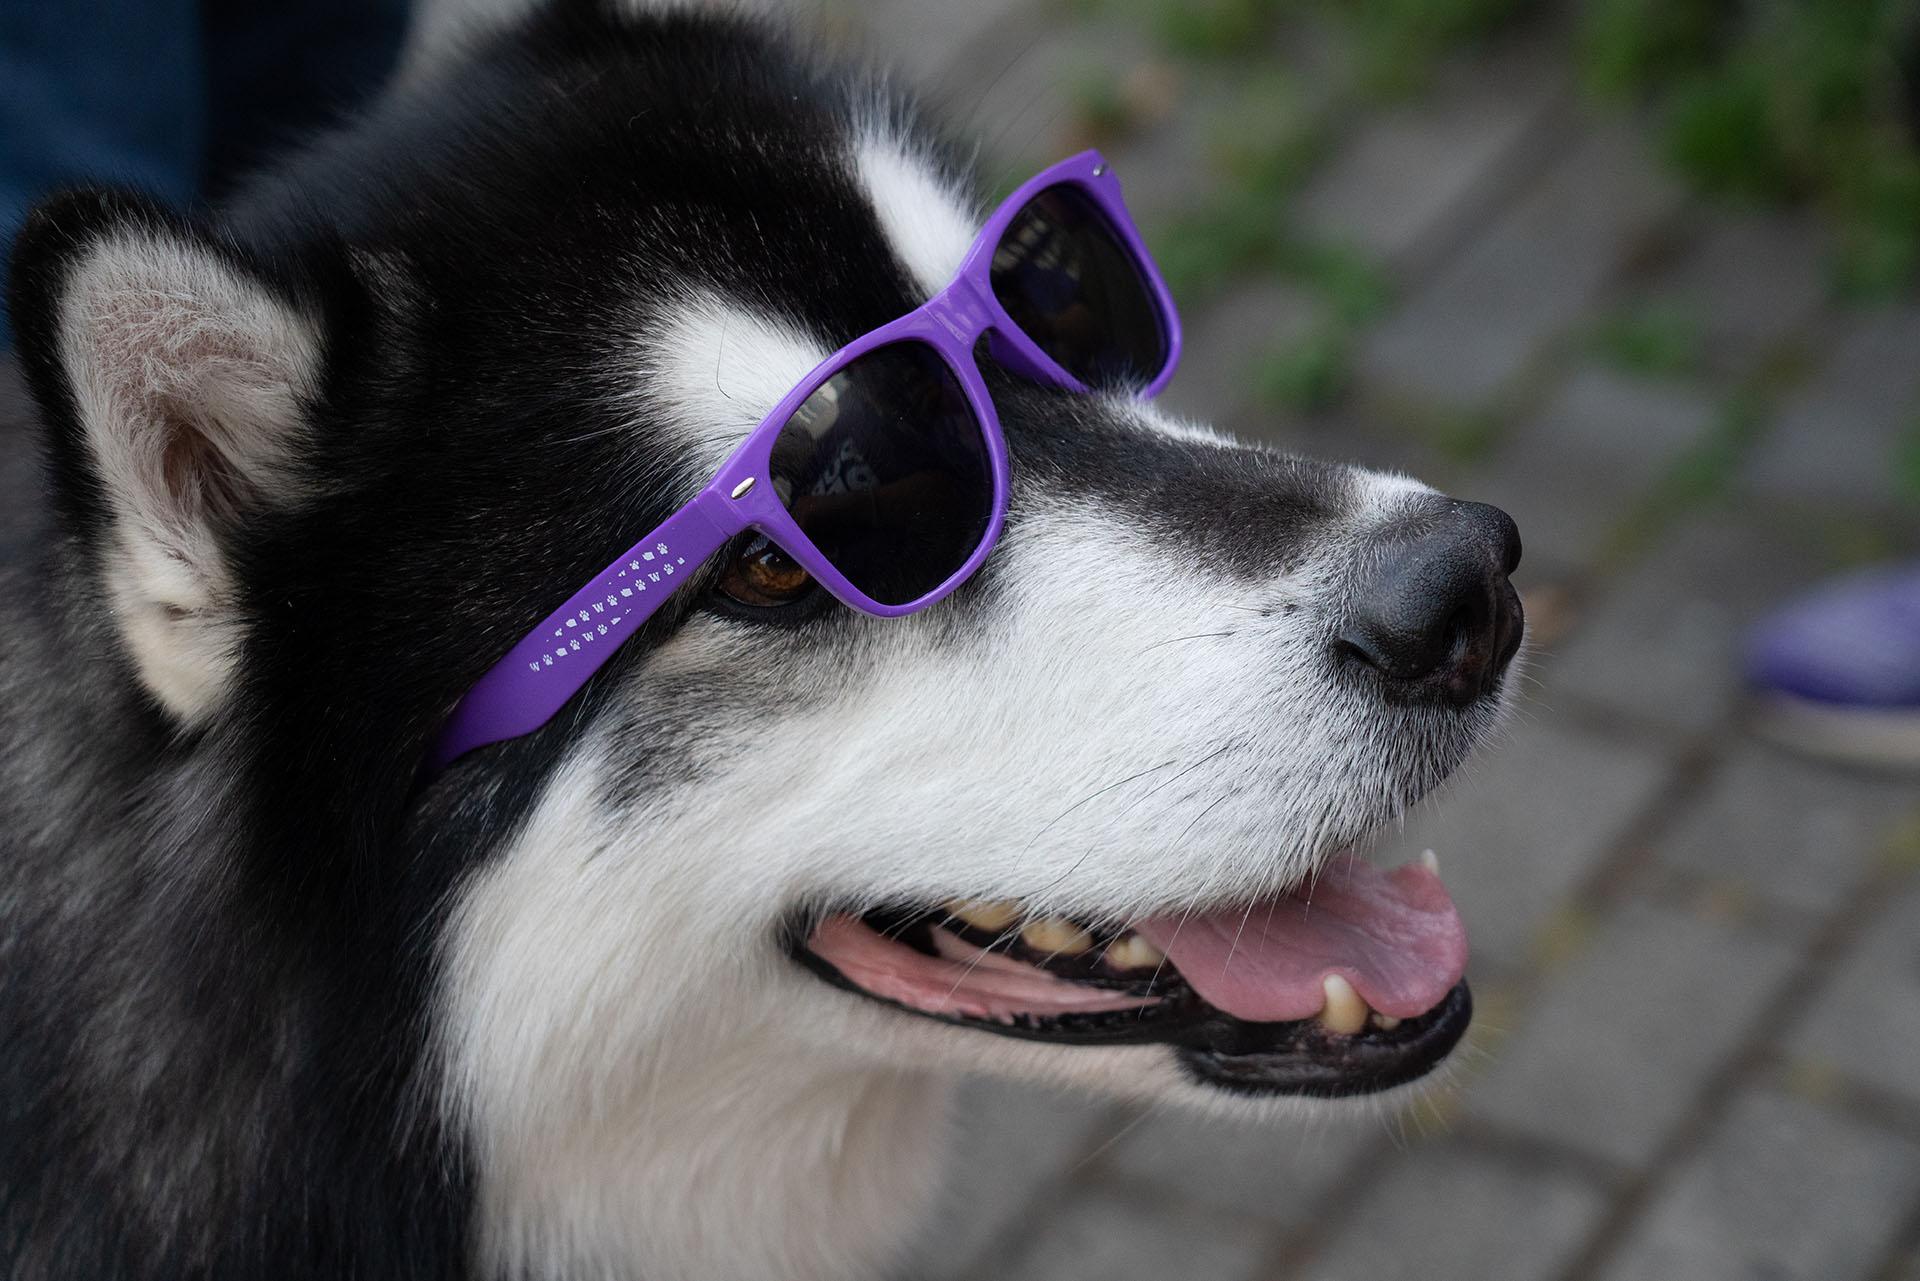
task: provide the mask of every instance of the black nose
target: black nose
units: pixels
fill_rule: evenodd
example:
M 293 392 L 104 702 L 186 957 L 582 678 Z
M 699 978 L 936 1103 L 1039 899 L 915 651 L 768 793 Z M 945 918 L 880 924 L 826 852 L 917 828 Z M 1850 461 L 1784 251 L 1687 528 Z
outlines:
M 1465 703 L 1491 690 L 1517 650 L 1523 633 L 1523 610 L 1508 577 L 1520 561 L 1521 545 L 1516 525 L 1504 511 L 1486 504 L 1447 500 L 1444 506 L 1394 534 L 1386 554 L 1357 594 L 1355 607 L 1334 644 L 1340 656 L 1376 671 L 1397 696 Z

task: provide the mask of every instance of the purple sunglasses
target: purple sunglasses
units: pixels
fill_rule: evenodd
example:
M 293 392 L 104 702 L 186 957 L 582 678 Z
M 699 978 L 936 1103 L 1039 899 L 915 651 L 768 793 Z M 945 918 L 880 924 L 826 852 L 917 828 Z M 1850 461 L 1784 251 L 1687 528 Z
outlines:
M 1008 501 L 1007 449 L 974 349 L 983 334 L 996 361 L 1024 377 L 1077 391 L 1122 384 L 1154 396 L 1173 374 L 1181 342 L 1172 298 L 1125 208 L 1119 182 L 1099 154 L 1090 150 L 1048 168 L 1019 187 L 988 219 L 949 285 L 924 305 L 836 351 L 799 382 L 742 442 L 699 493 L 527 634 L 460 701 L 428 754 L 429 775 L 478 747 L 529 733 L 547 722 L 698 567 L 733 537 L 756 529 L 843 603 L 874 616 L 913 614 L 944 597 L 979 569 L 998 537 Z

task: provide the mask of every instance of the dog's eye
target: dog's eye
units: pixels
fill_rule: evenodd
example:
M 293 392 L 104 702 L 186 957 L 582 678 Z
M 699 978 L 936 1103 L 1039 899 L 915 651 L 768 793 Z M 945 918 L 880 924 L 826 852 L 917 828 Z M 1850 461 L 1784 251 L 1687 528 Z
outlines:
M 807 593 L 813 585 L 810 575 L 781 549 L 763 536 L 756 535 L 739 545 L 724 572 L 719 588 L 729 597 L 740 604 L 758 607 L 774 607 L 791 603 Z

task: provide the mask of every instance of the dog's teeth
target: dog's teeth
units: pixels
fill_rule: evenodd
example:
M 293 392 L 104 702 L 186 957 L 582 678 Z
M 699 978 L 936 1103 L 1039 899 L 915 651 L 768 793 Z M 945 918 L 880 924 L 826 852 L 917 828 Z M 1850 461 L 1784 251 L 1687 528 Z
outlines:
M 1104 959 L 1112 967 L 1124 970 L 1136 970 L 1156 968 L 1164 962 L 1165 954 L 1138 933 L 1128 933 L 1115 940 L 1104 953 Z
M 957 900 L 946 904 L 945 909 L 950 916 L 978 929 L 997 933 L 1009 927 L 1020 918 L 1021 912 L 1017 903 L 1011 901 Z
M 1403 1022 L 1400 1018 L 1384 1014 L 1376 1011 L 1370 1015 L 1370 1023 L 1379 1030 L 1390 1032 L 1396 1029 Z
M 1359 1032 L 1366 1025 L 1370 1011 L 1369 1007 L 1345 978 L 1337 974 L 1329 974 L 1322 980 L 1325 1004 L 1318 1017 L 1322 1025 L 1329 1031 L 1344 1035 L 1351 1035 Z
M 1440 866 L 1436 851 L 1430 848 L 1421 850 L 1420 863 L 1427 870 L 1436 876 L 1440 875 Z
M 1020 935 L 1022 941 L 1033 949 L 1051 954 L 1076 955 L 1084 952 L 1092 946 L 1092 937 L 1088 932 L 1072 921 L 1061 918 L 1045 918 L 1028 924 L 1022 928 Z

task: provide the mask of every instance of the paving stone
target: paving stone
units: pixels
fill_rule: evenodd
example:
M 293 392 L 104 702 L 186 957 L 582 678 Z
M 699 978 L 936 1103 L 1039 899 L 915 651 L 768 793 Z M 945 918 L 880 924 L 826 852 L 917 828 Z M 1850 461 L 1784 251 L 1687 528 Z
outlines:
M 1136 1200 L 1108 1191 L 1085 1191 L 1048 1219 L 1005 1268 L 982 1273 L 1012 1281 L 1114 1281 L 1118 1278 L 1178 1278 L 1182 1281 L 1250 1281 L 1257 1271 L 1267 1244 L 1257 1227 L 1176 1203 Z
M 1113 1105 L 1080 1096 L 987 1080 L 971 1080 L 963 1086 L 953 1114 L 956 1124 L 945 1186 L 907 1275 L 932 1280 L 970 1275 L 969 1265 L 1002 1240 L 1010 1225 L 1039 1195 L 1097 1144 L 1103 1127 L 1118 1132 L 1123 1123 Z
M 1620 1256 L 1601 1274 L 1605 1281 L 1853 1281 L 1865 1277 L 1888 1248 L 1904 1214 L 1920 1194 L 1920 1145 L 1796 1098 L 1761 1091 L 1739 1100 L 1705 1147 L 1633 1229 Z
M 1379 857 L 1384 864 L 1395 865 L 1430 847 L 1438 852 L 1447 884 L 1466 921 L 1476 962 L 1511 968 L 1526 964 L 1540 931 L 1571 892 L 1597 866 L 1655 794 L 1669 766 L 1659 750 L 1626 746 L 1580 733 L 1548 717 L 1520 720 L 1508 741 L 1497 745 L 1417 810 L 1405 831 Z
M 1547 120 L 1555 103 L 1566 94 L 1565 59 L 1545 52 L 1536 40 L 1513 41 L 1490 56 L 1448 62 L 1434 91 L 1414 102 L 1381 111 L 1363 122 L 1302 193 L 1297 212 L 1303 226 L 1322 237 L 1362 249 L 1404 270 L 1416 266 L 1425 249 L 1463 215 L 1485 200 L 1531 134 Z
M 922 0 L 824 0 L 812 19 L 813 25 L 842 36 L 856 33 L 865 49 L 916 88 L 929 92 L 955 81 L 986 83 L 993 71 L 984 69 L 981 47 L 990 33 L 1037 7 L 1029 0 L 969 0 L 965 3 L 927 3 Z
M 1773 430 L 1755 451 L 1744 479 L 1755 492 L 1801 503 L 1889 506 L 1904 499 L 1895 478 L 1898 451 L 1920 421 L 1920 371 L 1915 368 L 1915 353 L 1920 351 L 1920 304 L 1902 304 L 1850 314 L 1836 348 L 1820 374 L 1784 407 Z
M 1075 102 L 1094 83 L 1124 95 L 1129 76 L 1163 63 L 1139 22 L 1096 20 L 1042 31 L 1016 26 L 1017 41 L 1009 47 L 984 46 L 964 64 L 954 66 L 940 88 L 926 97 L 939 119 L 980 149 L 982 174 L 991 184 L 997 179 L 1023 179 L 1033 169 L 1089 144 L 1075 129 L 1080 117 Z M 1119 164 L 1118 170 L 1131 199 L 1147 178 Z M 1005 9 L 1007 0 L 994 0 Z
M 1257 412 L 1229 421 L 1236 434 L 1246 440 L 1261 440 L 1316 457 L 1411 476 L 1445 492 L 1472 499 L 1484 498 L 1471 477 L 1464 473 L 1458 461 L 1440 452 L 1431 443 L 1411 438 L 1393 428 L 1385 428 L 1349 407 L 1303 417 Z
M 1471 408 L 1491 400 L 1541 347 L 1573 324 L 1645 232 L 1679 203 L 1675 187 L 1648 159 L 1640 136 L 1622 122 L 1597 123 L 1561 154 L 1538 182 L 1522 194 L 1362 347 L 1362 370 L 1406 398 Z
M 1216 140 L 1241 88 L 1232 77 L 1202 75 L 1147 55 L 1122 74 L 1120 92 L 1139 104 L 1136 110 L 1149 118 L 1147 123 L 1112 140 L 1060 137 L 1060 149 L 1081 147 L 1097 141 L 1121 182 L 1127 207 L 1152 249 L 1158 248 L 1169 223 L 1211 195 L 1220 184 Z M 1164 108 L 1165 116 L 1154 121 L 1153 113 Z M 1055 157 L 1036 157 L 1042 164 Z
M 1341 1179 L 1353 1162 L 1379 1137 L 1379 1126 L 1371 1117 L 1346 1123 L 1293 1122 L 1267 1125 L 1208 1120 L 1182 1111 L 1162 1111 L 1133 1128 L 1106 1155 L 1106 1166 L 1119 1180 L 1167 1195 L 1258 1218 L 1281 1227 L 1296 1227 L 1310 1221 L 1322 1197 Z
M 1206 422 L 1222 423 L 1242 417 L 1252 408 L 1256 397 L 1254 370 L 1260 359 L 1312 332 L 1324 311 L 1314 299 L 1284 281 L 1250 283 L 1229 293 L 1186 324 L 1180 367 L 1160 402 L 1170 411 Z
M 1695 385 L 1635 378 L 1588 364 L 1575 371 L 1538 414 L 1477 474 L 1475 496 L 1505 508 L 1518 522 L 1528 563 L 1562 569 L 1587 565 L 1602 551 L 1608 538 L 1688 447 L 1699 440 L 1715 420 L 1716 406 L 1708 391 Z
M 1631 572 L 1608 588 L 1585 614 L 1558 653 L 1546 656 L 1551 687 L 1678 730 L 1701 730 L 1726 716 L 1741 688 L 1741 658 L 1745 632 L 1753 622 L 1831 566 L 1828 558 L 1772 521 L 1719 510 L 1696 518 L 1663 536 Z
M 1705 793 L 1657 843 L 1659 858 L 1669 865 L 1746 884 L 1787 905 L 1822 913 L 1838 903 L 1882 854 L 1888 834 L 1920 806 L 1920 785 L 1806 761 L 1760 743 L 1743 745 L 1714 772 Z
M 1860 1082 L 1920 1102 L 1920 882 L 1910 882 L 1822 990 L 1816 1002 L 1789 1042 L 1789 1053 L 1798 1060 L 1833 1067 Z
M 1476 1116 L 1568 1144 L 1627 1166 L 1645 1167 L 1666 1135 L 1684 1118 L 1706 1079 L 1728 1056 L 1794 963 L 1798 951 L 1784 940 L 1764 938 L 1688 914 L 1634 904 L 1618 913 L 1566 974 L 1556 976 L 1516 1035 L 1501 1044 L 1492 1070 L 1473 1086 L 1468 1105 Z
M 1673 307 L 1699 323 L 1708 363 L 1723 370 L 1745 370 L 1765 351 L 1822 322 L 1829 289 L 1830 240 L 1811 215 L 1803 211 L 1716 211 L 1695 242 L 1647 292 L 1649 301 Z
M 1577 1177 L 1555 1168 L 1532 1168 L 1449 1144 L 1417 1147 L 1394 1163 L 1383 1180 L 1368 1191 L 1332 1245 L 1298 1273 L 1306 1281 L 1529 1281 L 1558 1275 L 1604 1208 L 1601 1191 Z

